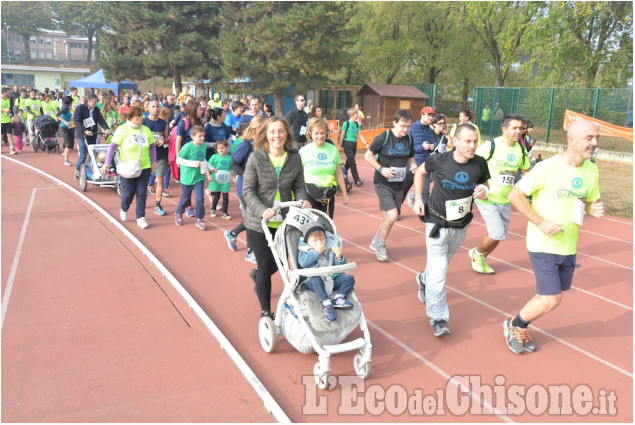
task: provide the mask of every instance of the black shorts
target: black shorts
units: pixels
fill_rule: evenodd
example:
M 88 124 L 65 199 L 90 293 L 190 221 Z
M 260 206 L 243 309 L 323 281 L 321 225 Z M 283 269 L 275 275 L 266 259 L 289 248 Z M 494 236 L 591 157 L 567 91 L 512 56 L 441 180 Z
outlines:
M 567 256 L 554 254 L 535 252 L 529 252 L 536 280 L 536 293 L 539 295 L 551 296 L 549 295 L 558 295 L 571 288 L 574 271 L 576 266 L 575 262 L 576 258 L 576 254 Z
M 2 136 L 6 135 L 11 134 L 11 124 L 10 122 L 8 123 L 1 123 L 1 134 Z
M 66 127 L 61 127 L 60 125 L 60 131 L 64 140 L 64 147 L 69 149 L 73 149 L 74 147 L 74 129 Z
M 376 181 L 374 184 L 377 195 L 379 199 L 381 211 L 389 211 L 396 208 L 398 210 L 398 214 L 401 214 L 401 206 L 403 202 L 403 185 L 387 185 Z

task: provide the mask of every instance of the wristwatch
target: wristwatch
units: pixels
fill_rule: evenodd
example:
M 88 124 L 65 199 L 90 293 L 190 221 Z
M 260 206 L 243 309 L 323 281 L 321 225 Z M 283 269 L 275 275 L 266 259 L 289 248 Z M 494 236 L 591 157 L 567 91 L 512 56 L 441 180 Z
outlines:
M 382 166 L 381 166 L 377 169 L 377 173 L 378 171 L 381 175 L 383 168 Z

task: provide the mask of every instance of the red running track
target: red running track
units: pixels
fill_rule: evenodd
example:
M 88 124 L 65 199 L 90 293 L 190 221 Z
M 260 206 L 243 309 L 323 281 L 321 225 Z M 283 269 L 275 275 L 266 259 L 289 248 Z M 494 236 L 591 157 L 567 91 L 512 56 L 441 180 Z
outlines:
M 573 289 L 566 294 L 560 308 L 533 323 L 530 331 L 540 350 L 518 356 L 509 351 L 502 335 L 502 322 L 534 294 L 534 280 L 524 241 L 526 219 L 513 212 L 509 236 L 489 258 L 496 275 L 478 275 L 471 270 L 466 250 L 476 245 L 486 230 L 477 210 L 467 237 L 451 263 L 447 277 L 451 335 L 441 339 L 433 337 L 424 306 L 417 300 L 415 278 L 426 262 L 424 226 L 408 207 L 388 238 L 389 263 L 379 263 L 368 247 L 381 218 L 371 181 L 372 171 L 358 156 L 360 172 L 367 185 L 354 189 L 348 205 L 337 204 L 335 216 L 349 260 L 358 262 L 356 290 L 370 327 L 373 351 L 371 376 L 365 383 L 353 378 L 352 353 L 344 353 L 331 358 L 333 391 L 316 390 L 311 373 L 318 356 L 298 353 L 281 337 L 277 352 L 266 355 L 259 346 L 257 331 L 259 308 L 248 273 L 252 265 L 244 262 L 244 233 L 239 241 L 239 252 L 229 252 L 221 232 L 235 226 L 240 215 L 237 198 L 230 196 L 232 221 L 206 218 L 209 228 L 203 233 L 187 217 L 182 229 L 174 225 L 172 216 L 180 193 L 178 185 L 172 184 L 175 197 L 163 201 L 168 217 L 152 215 L 153 202 L 147 202 L 148 230 L 138 229 L 132 219 L 124 225 L 171 271 L 235 347 L 293 422 L 633 422 L 633 221 L 610 217 L 602 219 L 586 218 L 581 234 Z M 5 202 L 2 211 L 3 295 L 31 187 L 53 186 L 42 195 L 58 199 L 46 200 L 38 215 L 37 233 L 28 231 L 2 332 L 2 421 L 113 421 L 114 410 L 125 421 L 212 421 L 254 421 L 271 420 L 245 379 L 235 371 L 213 339 L 188 315 L 189 327 L 165 326 L 166 320 L 181 321 L 172 305 L 152 308 L 152 318 L 138 319 L 141 297 L 153 306 L 151 295 L 130 289 L 126 282 L 112 287 L 113 275 L 132 268 L 146 278 L 146 292 L 155 293 L 154 304 L 169 298 L 184 317 L 188 310 L 151 265 L 138 269 L 144 258 L 133 248 L 123 255 L 125 262 L 114 267 L 95 266 L 86 252 L 111 258 L 109 245 L 129 245 L 117 229 L 104 232 L 104 219 L 85 205 L 67 213 L 66 206 L 80 203 L 75 196 L 28 170 L 2 160 L 2 195 Z M 77 188 L 70 169 L 62 166 L 61 156 L 27 152 L 14 158 L 45 171 Z M 134 392 L 136 404 L 152 407 L 135 417 L 136 407 L 126 405 L 124 395 L 107 390 L 92 392 L 74 371 L 76 365 L 94 383 L 106 376 Z M 39 354 L 33 347 L 53 345 L 52 336 L 63 334 L 64 325 L 73 331 L 74 364 Z M 63 282 L 73 281 L 72 298 L 98 275 L 110 286 L 110 295 L 86 294 L 77 301 L 54 297 Z M 93 357 L 111 355 L 109 348 L 126 357 L 129 344 L 134 344 L 134 361 L 103 374 Z M 89 187 L 87 195 L 116 218 L 120 202 L 113 189 Z M 54 334 L 48 331 L 21 337 L 26 316 L 35 328 L 61 323 L 67 309 L 87 314 L 81 322 L 68 319 Z M 220 409 L 229 416 L 216 416 L 217 407 L 203 395 L 208 391 L 249 403 L 252 409 Z M 108 233 L 108 243 L 87 242 L 83 227 Z M 38 282 L 49 280 L 52 287 L 41 299 L 33 298 L 43 289 L 25 274 L 39 273 Z M 31 374 L 39 361 L 48 361 L 47 373 L 38 380 Z M 23 300 L 32 311 L 22 317 L 18 311 L 18 290 L 24 291 Z M 179 399 L 179 408 L 162 409 L 162 397 Z M 282 280 L 274 278 L 274 303 L 281 292 Z M 188 352 L 187 361 L 173 360 L 182 349 Z M 470 392 L 457 392 L 459 383 L 465 384 Z M 160 362 L 160 377 L 150 372 Z M 157 390 L 157 381 L 170 384 Z M 147 275 L 154 275 L 157 283 L 147 281 Z M 69 367 L 52 370 L 65 362 Z M 566 395 L 561 400 L 555 388 Z M 64 403 L 50 401 L 58 396 Z

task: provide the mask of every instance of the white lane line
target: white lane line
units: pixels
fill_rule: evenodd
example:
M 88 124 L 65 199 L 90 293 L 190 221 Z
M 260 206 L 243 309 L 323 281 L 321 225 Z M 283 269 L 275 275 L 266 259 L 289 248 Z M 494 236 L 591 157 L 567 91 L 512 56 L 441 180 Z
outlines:
M 222 332 L 188 292 L 163 264 L 132 234 L 118 221 L 100 206 L 82 193 L 64 182 L 49 174 L 30 165 L 2 155 L 2 158 L 30 169 L 40 174 L 64 187 L 90 205 L 101 214 L 113 225 L 119 229 L 155 266 L 177 291 L 195 314 L 212 335 L 234 363 L 262 401 L 265 408 L 279 423 L 292 423 L 289 418 L 262 383 Z
M 633 312 L 633 307 L 621 303 L 589 291 L 581 289 L 572 285 L 572 289 L 582 292 L 588 295 L 613 304 Z M 491 258 L 517 269 L 524 271 L 533 275 L 533 270 L 528 269 L 506 261 L 494 256 L 487 256 Z M 344 208 L 380 220 L 380 218 L 373 214 L 367 213 L 363 211 L 355 209 L 345 205 L 340 205 L 339 208 Z M 423 235 L 425 235 L 424 231 L 404 225 L 398 222 L 397 222 L 392 226 L 398 226 L 416 233 Z M 632 270 L 631 268 L 605 260 L 597 259 L 599 260 L 625 268 Z M 369 251 L 362 247 L 347 240 L 347 242 L 364 250 Z M 579 252 L 577 254 L 595 259 L 596 258 Z M 470 248 L 461 245 L 460 248 L 469 251 Z M 476 222 L 479 225 L 485 226 L 486 225 Z
M 31 213 L 37 188 L 34 188 L 31 195 L 24 221 L 16 249 L 10 272 L 2 299 L 1 310 L 1 322 L 0 329 L 2 329 L 5 322 L 5 317 L 13 286 L 20 258 Z
M 516 423 L 506 415 L 499 412 L 487 401 L 471 391 L 465 385 L 460 383 L 452 376 L 397 338 L 379 326 L 372 322 L 367 320 L 367 324 L 418 360 L 427 366 L 461 391 L 470 395 L 473 400 L 496 415 L 506 423 Z

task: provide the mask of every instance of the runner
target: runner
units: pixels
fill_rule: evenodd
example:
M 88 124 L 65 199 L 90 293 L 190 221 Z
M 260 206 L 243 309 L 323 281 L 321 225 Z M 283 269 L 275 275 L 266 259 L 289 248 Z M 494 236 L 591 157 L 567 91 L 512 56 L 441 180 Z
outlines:
M 604 217 L 605 207 L 600 200 L 598 167 L 590 161 L 599 142 L 599 128 L 590 121 L 578 120 L 569 126 L 567 133 L 568 148 L 565 152 L 538 163 L 510 192 L 509 199 L 514 207 L 529 220 L 526 241 L 536 280 L 536 295 L 530 299 L 515 317 L 511 317 L 504 322 L 504 333 L 508 347 L 517 354 L 536 351 L 537 347 L 527 332 L 527 327 L 535 320 L 558 307 L 562 299 L 562 292 L 570 289 L 576 264 L 576 252 L 578 237 L 578 228 L 582 223 L 584 213 L 594 217 Z M 528 202 L 527 196 L 532 196 L 532 204 Z
M 426 308 L 435 336 L 440 337 L 450 333 L 447 323 L 449 319 L 449 309 L 447 304 L 445 283 L 448 265 L 466 235 L 472 216 L 472 198 L 486 199 L 488 194 L 487 181 L 490 178 L 486 162 L 481 156 L 475 156 L 478 134 L 475 127 L 470 124 L 461 124 L 455 132 L 455 150 L 446 153 L 430 156 L 417 170 L 414 177 L 415 197 L 414 212 L 418 214 L 426 224 L 426 240 L 427 260 L 425 270 L 417 275 L 418 291 L 420 301 L 426 304 Z M 425 177 L 427 173 L 432 173 L 434 185 L 429 204 L 426 208 L 421 196 Z
M 479 273 L 488 274 L 493 274 L 494 270 L 487 264 L 486 258 L 506 236 L 510 221 L 511 205 L 508 199 L 509 193 L 514 185 L 514 178 L 519 170 L 528 170 L 531 165 L 526 151 L 520 142 L 522 133 L 523 121 L 522 116 L 515 114 L 511 114 L 504 117 L 501 123 L 502 127 L 502 136 L 484 143 L 477 149 L 476 154 L 486 159 L 491 177 L 488 182 L 489 190 L 488 200 L 476 200 L 477 206 L 486 224 L 488 233 L 481 241 L 477 247 L 470 249 L 469 254 L 473 270 Z

